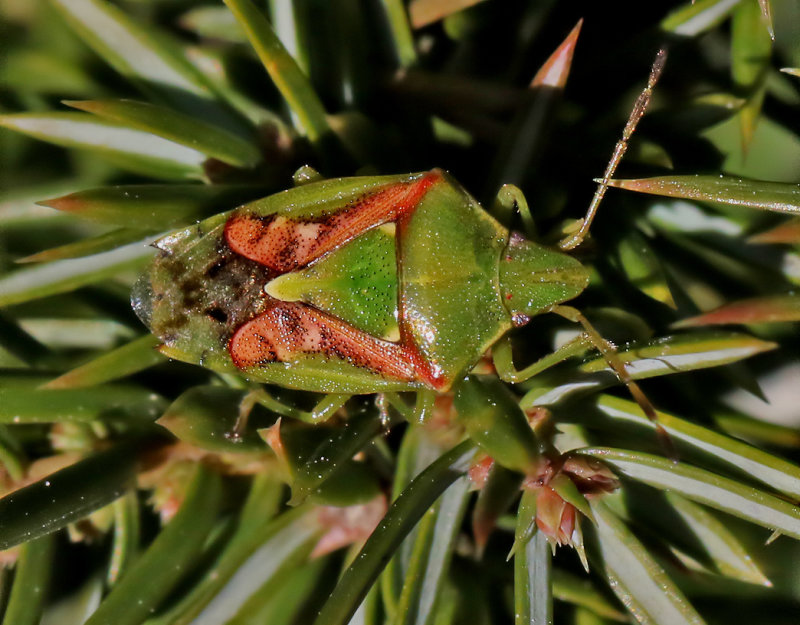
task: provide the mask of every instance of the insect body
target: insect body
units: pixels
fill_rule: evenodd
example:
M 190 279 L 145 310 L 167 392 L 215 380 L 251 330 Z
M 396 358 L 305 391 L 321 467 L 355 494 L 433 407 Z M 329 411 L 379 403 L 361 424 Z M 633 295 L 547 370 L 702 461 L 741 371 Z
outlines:
M 441 392 L 465 375 L 487 349 L 513 327 L 578 295 L 587 286 L 588 272 L 572 257 L 529 241 L 500 225 L 446 172 L 435 170 L 425 173 L 396 176 L 344 178 L 311 183 L 250 203 L 163 238 L 155 245 L 161 250 L 135 289 L 133 301 L 137 314 L 164 343 L 162 351 L 170 357 L 223 371 L 238 372 L 252 380 L 319 392 L 362 393 L 430 388 Z

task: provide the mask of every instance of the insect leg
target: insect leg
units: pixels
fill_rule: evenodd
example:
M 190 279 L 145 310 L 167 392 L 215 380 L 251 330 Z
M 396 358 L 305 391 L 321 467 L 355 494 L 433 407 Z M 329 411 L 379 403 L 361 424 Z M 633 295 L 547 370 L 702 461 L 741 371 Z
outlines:
M 609 181 L 613 176 L 628 147 L 628 143 L 638 123 L 643 116 L 650 102 L 654 88 L 663 70 L 667 56 L 666 48 L 660 48 L 651 69 L 647 85 L 640 94 L 636 101 L 625 126 L 621 138 L 617 143 L 602 178 L 598 181 L 598 185 L 589 207 L 578 231 L 567 237 L 559 243 L 559 247 L 564 250 L 570 250 L 580 245 L 586 237 L 597 212 L 599 206 L 608 188 Z
M 520 383 L 549 368 L 558 364 L 571 357 L 582 353 L 588 348 L 592 346 L 592 342 L 584 335 L 578 335 L 554 351 L 521 370 L 516 369 L 513 362 L 512 353 L 512 347 L 510 337 L 506 336 L 495 344 L 492 349 L 493 363 L 499 377 L 504 381 L 510 383 Z
M 649 420 L 654 424 L 657 435 L 669 457 L 676 458 L 674 446 L 668 434 L 660 424 L 654 407 L 641 388 L 632 378 L 624 363 L 617 353 L 616 348 L 601 335 L 580 311 L 570 306 L 558 305 L 551 308 L 552 312 L 581 325 L 584 330 L 584 335 L 598 351 L 623 384 L 625 384 L 634 399 Z

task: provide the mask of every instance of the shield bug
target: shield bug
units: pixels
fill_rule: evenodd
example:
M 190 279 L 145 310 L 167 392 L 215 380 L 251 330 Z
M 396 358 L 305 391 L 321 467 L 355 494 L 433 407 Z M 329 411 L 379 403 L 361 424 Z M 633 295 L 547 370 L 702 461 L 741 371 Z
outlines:
M 175 359 L 200 364 L 219 371 L 238 373 L 251 380 L 311 391 L 356 394 L 396 390 L 446 390 L 468 373 L 483 354 L 511 329 L 544 312 L 556 312 L 584 325 L 588 336 L 642 403 L 646 402 L 615 357 L 613 348 L 596 334 L 576 309 L 560 305 L 581 293 L 588 284 L 588 271 L 565 251 L 580 244 L 637 122 L 644 112 L 665 56 L 660 53 L 579 231 L 555 250 L 528 240 L 500 224 L 454 179 L 441 170 L 406 175 L 357 177 L 316 181 L 258 200 L 166 236 L 156 243 L 159 253 L 134 290 L 133 305 L 141 320 L 163 341 L 162 352 Z M 518 189 L 509 196 L 521 200 Z

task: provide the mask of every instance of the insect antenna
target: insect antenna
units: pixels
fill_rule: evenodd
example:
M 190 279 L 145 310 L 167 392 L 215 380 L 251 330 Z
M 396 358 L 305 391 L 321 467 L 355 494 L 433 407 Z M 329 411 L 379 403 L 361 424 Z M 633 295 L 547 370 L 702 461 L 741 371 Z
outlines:
M 578 231 L 570 235 L 559 243 L 559 247 L 563 250 L 572 250 L 581 244 L 587 235 L 601 202 L 604 197 L 609 185 L 609 181 L 613 176 L 628 147 L 628 143 L 639 122 L 644 115 L 652 97 L 653 90 L 664 68 L 667 56 L 667 49 L 663 46 L 658 52 L 651 68 L 647 84 L 637 99 L 627 121 L 622 134 L 615 147 L 602 178 L 596 180 L 598 185 L 589 207 Z
M 666 456 L 677 462 L 677 453 L 671 437 L 659 422 L 655 408 L 640 387 L 632 378 L 623 361 L 617 352 L 616 347 L 602 336 L 579 310 L 570 306 L 558 305 L 551 308 L 552 312 L 581 325 L 588 340 L 597 350 L 622 383 L 626 386 L 634 399 L 649 420 L 653 423 L 660 444 Z

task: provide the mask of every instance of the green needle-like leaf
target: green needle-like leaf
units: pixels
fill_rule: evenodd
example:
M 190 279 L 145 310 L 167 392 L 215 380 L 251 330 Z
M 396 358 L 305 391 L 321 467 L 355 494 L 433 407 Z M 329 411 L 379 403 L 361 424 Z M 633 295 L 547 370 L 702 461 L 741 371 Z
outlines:
M 550 545 L 542 532 L 536 532 L 532 538 L 514 554 L 514 583 L 515 625 L 552 625 L 553 621 L 552 592 L 552 559 Z
M 30 365 L 47 357 L 49 353 L 48 348 L 20 327 L 16 321 L 10 318 L 0 314 L 0 346 L 10 354 L 19 360 L 19 365 Z
M 621 240 L 618 248 L 619 264 L 629 280 L 633 285 L 652 298 L 675 309 L 675 303 L 667 281 L 665 272 L 661 262 L 647 240 L 636 231 L 631 231 L 629 235 Z
M 136 456 L 136 442 L 132 444 L 121 444 L 87 458 L 7 495 L 0 499 L 0 550 L 46 535 L 82 518 L 117 499 L 133 484 Z
M 738 471 L 794 498 L 800 499 L 800 467 L 743 442 L 666 413 L 657 411 L 658 423 L 672 439 L 684 442 L 707 453 L 709 458 L 723 462 Z M 616 421 L 633 422 L 643 427 L 652 429 L 656 426 L 644 414 L 636 403 L 608 395 L 602 395 L 596 402 L 597 409 L 604 415 Z
M 770 587 L 773 586 L 755 564 L 751 556 L 725 525 L 715 517 L 701 507 L 670 491 L 666 496 L 669 502 L 698 539 L 717 570 L 723 575 L 749 583 Z
M 232 209 L 246 202 L 267 195 L 271 189 L 266 186 L 177 184 L 157 185 L 132 185 L 105 187 L 81 191 L 49 200 L 44 200 L 38 203 L 96 222 L 131 228 L 144 228 L 160 231 L 187 225 L 217 213 Z
M 204 544 L 218 517 L 222 496 L 222 481 L 220 475 L 198 463 L 185 499 L 178 512 L 109 594 L 87 621 L 85 625 L 140 625 L 149 614 L 156 609 L 170 592 L 191 570 L 192 565 L 202 553 Z
M 736 6 L 742 0 L 699 0 L 684 5 L 668 14 L 661 23 L 661 28 L 666 31 L 689 37 L 694 36 L 711 29 L 728 17 Z
M 46 250 L 18 259 L 16 263 L 39 263 L 78 258 L 101 253 L 118 248 L 124 245 L 140 240 L 145 236 L 154 231 L 121 228 L 93 237 L 82 239 L 78 241 Z
M 121 10 L 105 0 L 52 0 L 53 4 L 63 15 L 81 39 L 94 49 L 96 53 L 121 74 L 148 93 L 180 110 L 222 123 L 227 127 L 240 128 L 243 124 L 228 108 L 218 103 L 209 81 L 188 62 L 178 44 L 168 36 L 149 25 L 141 25 L 132 20 Z
M 323 105 L 307 78 L 294 60 L 285 49 L 265 17 L 250 0 L 224 0 L 227 5 L 246 32 L 247 36 L 273 81 L 297 117 L 302 128 L 313 144 L 318 143 L 332 134 Z
M 623 603 L 640 623 L 656 625 L 704 625 L 704 621 L 695 611 L 675 585 L 644 547 L 617 516 L 599 500 L 593 500 L 592 505 L 597 522 L 597 535 L 605 571 L 611 587 Z
M 734 11 L 731 28 L 731 71 L 733 79 L 737 86 L 746 92 L 748 97 L 746 103 L 738 113 L 742 145 L 745 154 L 751 144 L 760 115 L 766 89 L 766 79 L 771 55 L 772 41 L 769 31 L 765 28 L 764 21 L 760 8 L 755 2 L 745 1 L 739 4 Z
M 434 623 L 436 603 L 446 576 L 456 537 L 458 533 L 468 500 L 470 480 L 463 476 L 450 486 L 419 524 L 419 529 L 415 534 L 415 539 L 401 594 L 394 614 L 393 625 L 429 625 Z
M 359 414 L 355 414 L 342 426 L 333 431 L 330 436 L 321 442 L 304 460 L 301 464 L 295 467 L 292 485 L 292 506 L 300 503 L 345 466 L 346 462 L 364 448 L 371 440 L 386 428 L 373 410 L 364 410 Z
M 21 388 L 12 386 L 0 389 L 0 422 L 14 424 L 29 423 L 88 422 L 107 417 L 133 419 L 141 423 L 151 421 L 158 417 L 165 406 L 163 398 L 149 390 L 128 385 L 109 385 L 90 388 L 48 389 Z
M 164 179 L 200 179 L 204 176 L 202 167 L 205 157 L 201 152 L 158 137 L 152 134 L 100 119 L 88 114 L 67 112 L 49 113 L 20 113 L 0 116 L 0 125 L 5 127 L 57 145 L 94 151 L 122 167 L 144 175 Z
M 114 519 L 113 542 L 107 576 L 107 584 L 112 587 L 127 570 L 135 560 L 140 538 L 140 515 L 139 502 L 136 491 L 132 489 L 113 503 Z
M 0 306 L 6 306 L 69 291 L 114 277 L 123 271 L 140 267 L 156 252 L 149 245 L 155 237 L 149 237 L 141 241 L 129 244 L 111 251 L 80 258 L 63 260 L 25 268 L 0 276 Z
M 146 335 L 113 350 L 52 380 L 43 386 L 44 389 L 59 389 L 95 386 L 133 374 L 165 361 L 166 360 L 156 349 L 159 343 L 158 339 L 151 335 Z
M 640 452 L 600 447 L 584 449 L 574 453 L 601 459 L 626 476 L 658 488 L 677 492 L 691 500 L 702 503 L 770 529 L 800 539 L 800 508 L 778 497 L 742 484 L 733 480 L 687 464 L 673 462 L 668 459 Z
M 554 568 L 552 572 L 553 596 L 557 600 L 584 607 L 597 615 L 617 621 L 626 621 L 626 616 L 615 607 L 608 598 L 595 587 L 590 580 L 572 574 L 560 569 Z
M 706 332 L 665 337 L 652 341 L 641 347 L 634 347 L 618 350 L 619 357 L 626 365 L 626 370 L 632 379 L 638 380 L 730 364 L 775 348 L 776 344 L 740 333 Z M 567 381 L 550 387 L 534 388 L 525 395 L 520 403 L 524 411 L 534 405 L 553 404 L 570 396 L 584 394 L 601 389 L 620 382 L 603 358 L 597 358 L 580 365 L 578 370 L 588 375 L 563 374 Z M 535 377 L 527 386 L 537 384 Z
M 480 2 L 484 0 L 411 0 L 409 8 L 411 19 L 414 28 L 420 28 L 445 18 Z
M 255 145 L 217 126 L 207 123 L 189 115 L 161 106 L 130 100 L 88 100 L 86 101 L 63 101 L 69 106 L 121 124 L 125 126 L 149 133 L 187 147 L 237 167 L 253 167 L 260 159 L 259 151 Z
M 21 547 L 12 589 L 2 621 L 3 625 L 38 625 L 42 614 L 48 591 L 50 580 L 53 570 L 54 536 L 43 536 L 27 543 Z
M 782 213 L 800 213 L 800 185 L 784 183 L 750 180 L 726 176 L 685 175 L 626 180 L 611 180 L 608 185 L 628 190 L 656 195 L 674 197 L 741 206 Z
M 634 379 L 643 379 L 676 372 L 687 371 L 729 364 L 775 348 L 776 344 L 739 333 L 727 332 L 678 335 L 655 340 L 644 346 L 620 350 L 619 354 L 628 371 Z M 581 365 L 580 370 L 587 372 L 599 371 L 609 367 L 603 358 L 599 358 Z
M 231 622 L 239 616 L 246 617 L 250 599 L 263 589 L 269 592 L 268 584 L 277 585 L 283 577 L 307 557 L 322 530 L 312 511 L 306 508 L 299 508 L 268 522 L 262 519 L 258 525 L 244 525 L 239 528 L 218 558 L 202 579 L 178 605 L 163 616 L 147 621 L 147 625 L 214 625 Z
M 400 66 L 405 67 L 412 65 L 417 61 L 417 55 L 414 40 L 405 6 L 402 0 L 381 0 L 386 13 L 392 35 L 395 50 Z
M 800 321 L 800 296 L 792 294 L 785 295 L 774 295 L 748 299 L 729 303 L 709 312 L 676 323 L 673 327 L 690 327 L 712 325 L 787 322 Z
M 281 484 L 272 476 L 267 473 L 262 473 L 254 479 L 239 518 L 238 523 L 230 538 L 213 562 L 209 563 L 202 576 L 184 596 L 162 614 L 147 620 L 147 625 L 184 625 L 193 621 L 228 583 L 239 567 L 258 550 L 260 546 L 274 537 L 287 538 L 286 530 L 290 528 L 305 536 L 309 516 L 307 509 L 298 509 L 274 518 L 283 497 Z
M 392 505 L 387 513 L 372 534 L 351 566 L 347 569 L 315 620 L 315 625 L 347 625 L 354 613 L 392 554 L 437 498 L 457 479 L 464 474 L 475 451 L 473 443 L 465 441 L 442 456 L 412 481 L 408 487 Z
M 525 175 L 535 167 L 553 124 L 553 118 L 570 73 L 573 56 L 582 24 L 582 19 L 548 58 L 533 78 L 524 102 L 506 132 L 493 163 L 493 172 L 490 176 L 489 192 L 493 194 L 504 184 L 521 185 L 524 181 Z
M 182 27 L 192 31 L 200 36 L 235 43 L 247 43 L 247 37 L 232 13 L 223 6 L 206 5 L 191 9 L 181 16 L 180 23 Z

